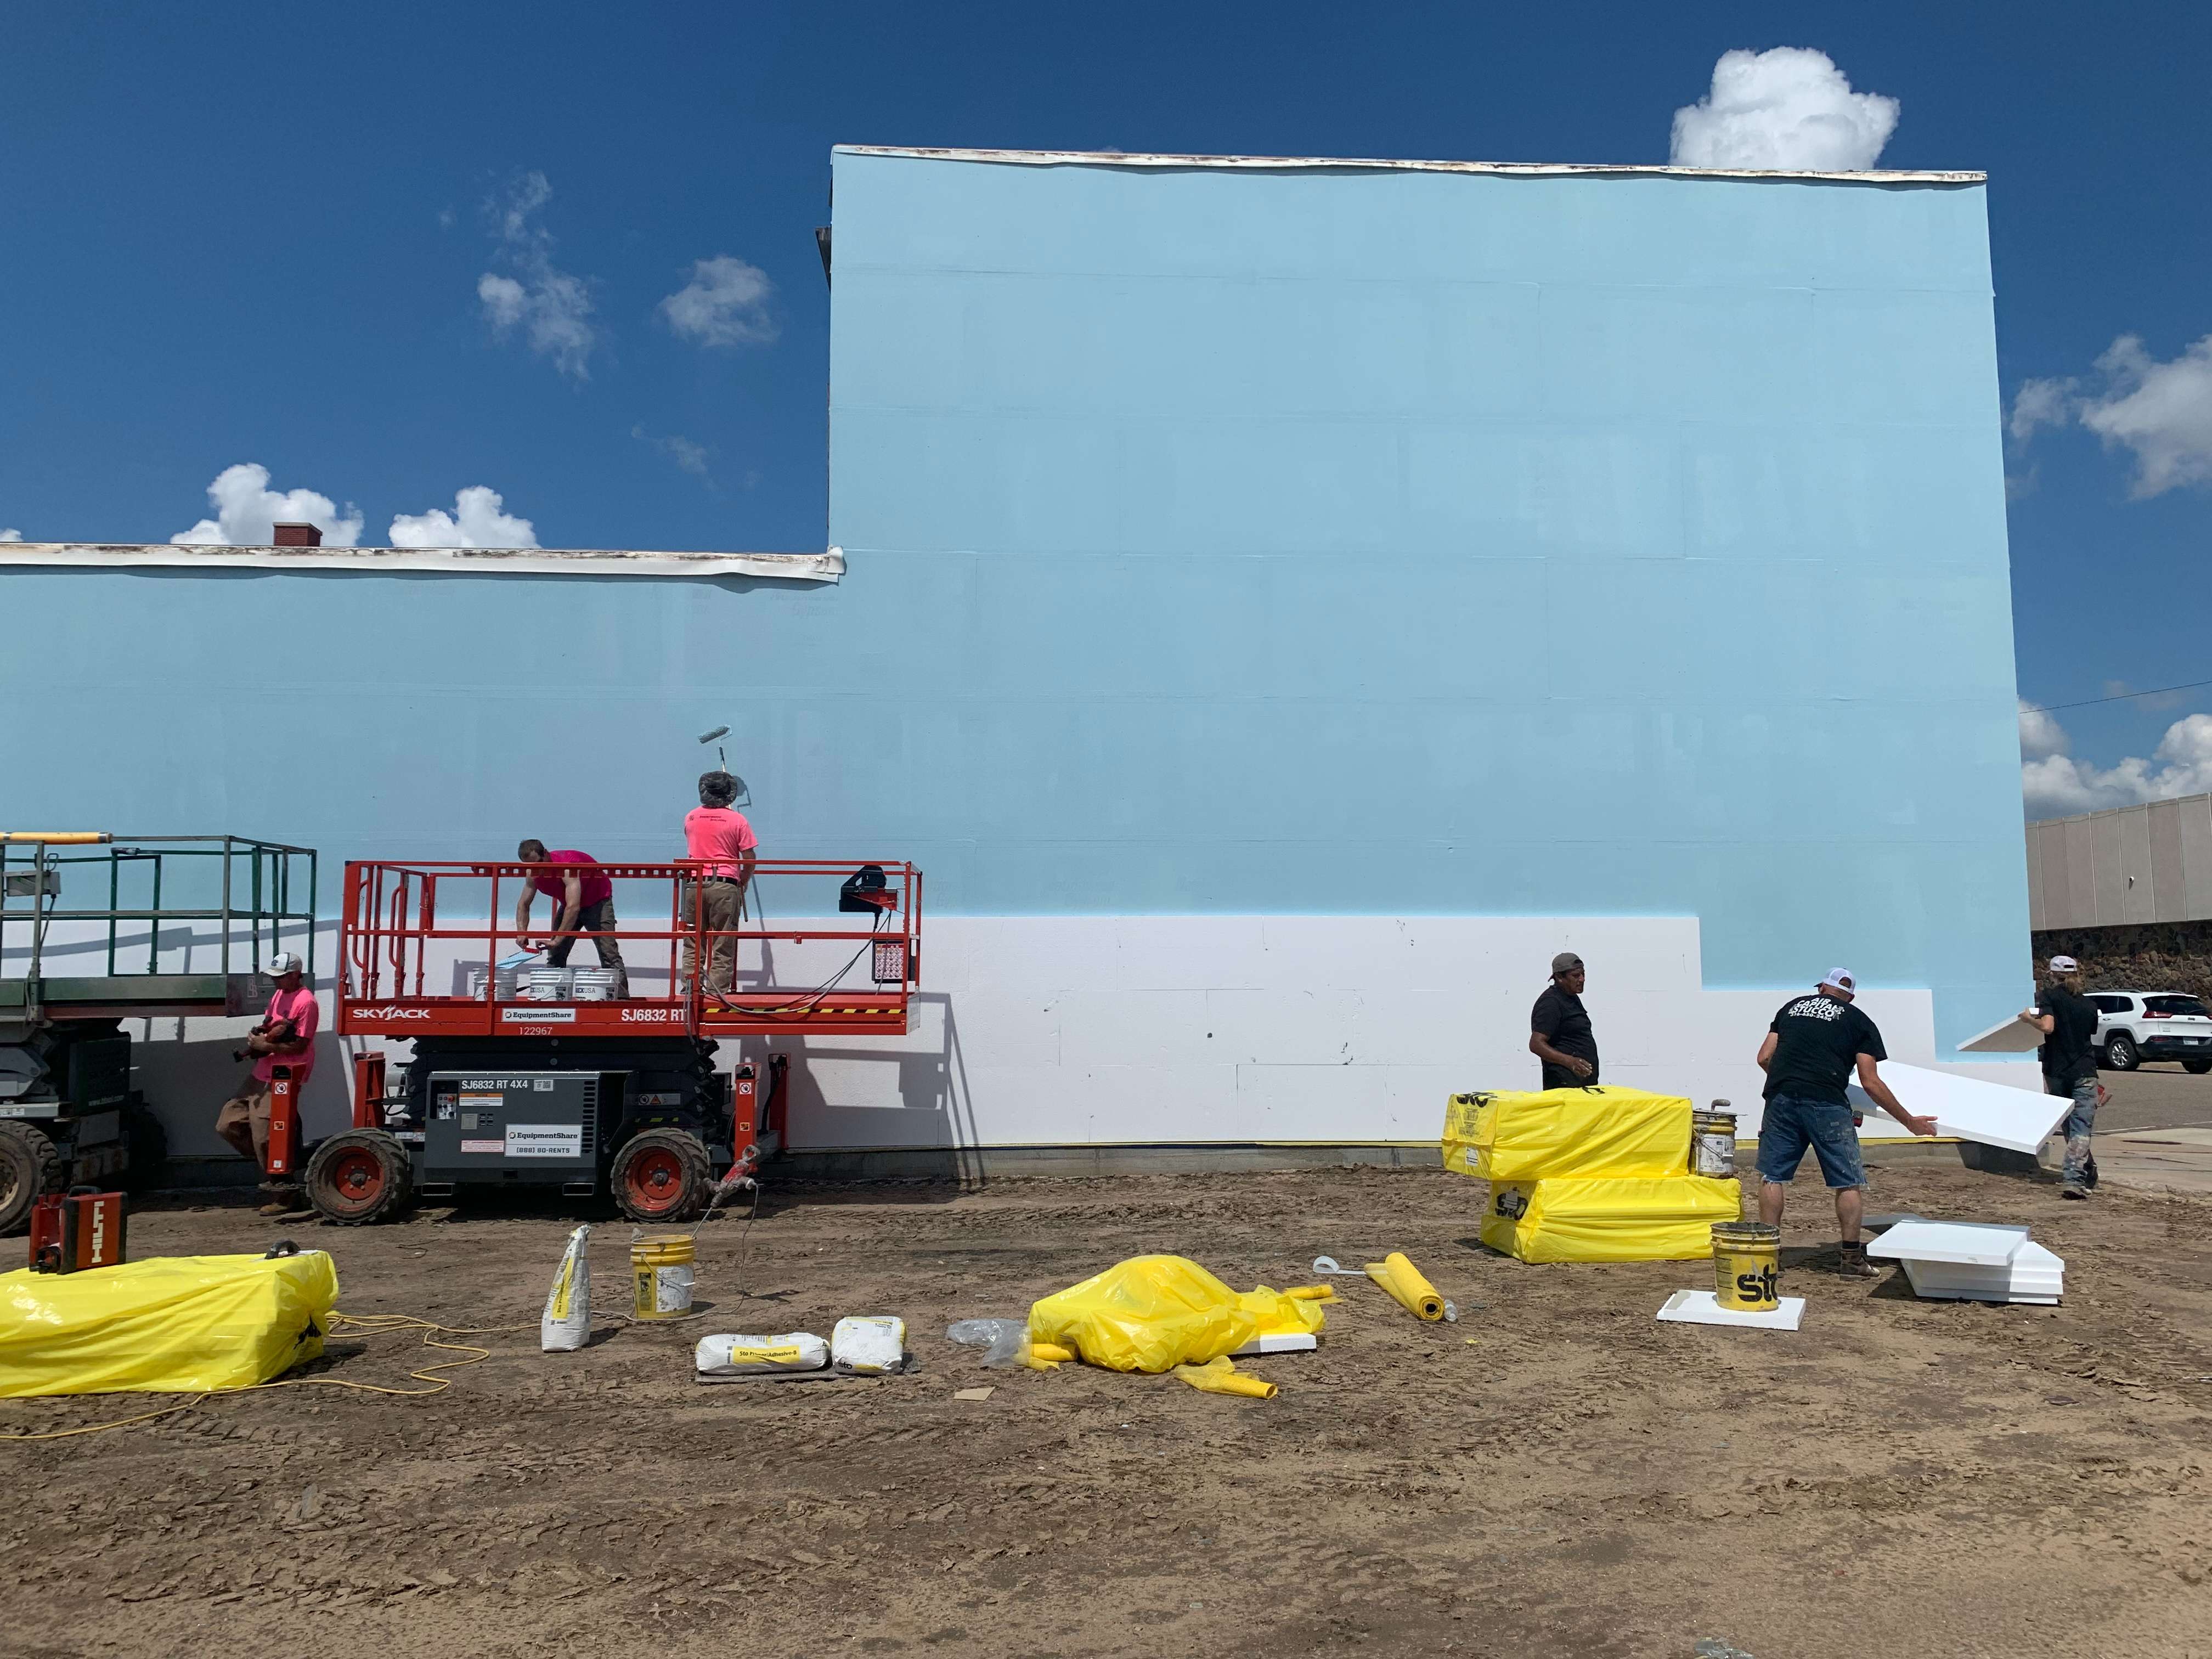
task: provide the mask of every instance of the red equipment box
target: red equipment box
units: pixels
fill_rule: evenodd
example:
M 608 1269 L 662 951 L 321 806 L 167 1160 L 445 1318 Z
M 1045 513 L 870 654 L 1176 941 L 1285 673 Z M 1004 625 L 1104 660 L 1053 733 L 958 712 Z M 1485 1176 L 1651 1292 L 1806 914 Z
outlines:
M 67 1193 L 42 1195 L 34 1200 L 31 1219 L 29 1266 L 33 1272 L 67 1273 L 122 1263 L 126 1258 L 126 1226 L 125 1199 L 121 1193 L 100 1193 L 88 1187 L 77 1187 Z

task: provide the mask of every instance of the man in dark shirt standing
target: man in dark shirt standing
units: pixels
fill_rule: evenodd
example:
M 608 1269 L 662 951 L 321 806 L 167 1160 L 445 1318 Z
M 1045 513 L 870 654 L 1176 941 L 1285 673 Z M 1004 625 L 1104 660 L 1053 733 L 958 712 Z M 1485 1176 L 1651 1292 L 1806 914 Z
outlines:
M 2064 1122 L 2065 1146 L 2061 1197 L 2085 1200 L 2096 1179 L 2091 1139 L 2101 1086 L 2098 1081 L 2094 1043 L 2100 1019 L 2099 1009 L 2081 994 L 2078 963 L 2063 954 L 2049 959 L 2050 984 L 2039 994 L 2034 1008 L 2021 1014 L 2046 1036 L 2039 1051 L 2046 1091 L 2051 1096 L 2070 1097 L 2074 1103 Z
M 1573 952 L 1561 952 L 1552 960 L 1552 983 L 1538 998 L 1532 1011 L 1529 1048 L 1541 1061 L 1541 1088 L 1547 1090 L 1595 1085 L 1599 1081 L 1599 1056 L 1589 1018 L 1580 998 L 1587 980 L 1583 961 Z
M 1866 1179 L 1846 1085 L 1852 1077 L 1882 1110 L 1921 1136 L 1935 1134 L 1936 1121 L 1906 1112 L 1879 1076 L 1875 1066 L 1887 1054 L 1873 1020 L 1853 1006 L 1855 978 L 1847 969 L 1832 969 L 1811 995 L 1795 999 L 1778 1011 L 1756 1055 L 1767 1077 L 1758 1144 L 1760 1221 L 1778 1226 L 1784 1216 L 1786 1192 L 1808 1146 L 1815 1152 L 1825 1182 L 1833 1192 L 1841 1242 L 1837 1271 L 1850 1277 L 1875 1278 L 1880 1272 L 1868 1260 L 1860 1235 Z

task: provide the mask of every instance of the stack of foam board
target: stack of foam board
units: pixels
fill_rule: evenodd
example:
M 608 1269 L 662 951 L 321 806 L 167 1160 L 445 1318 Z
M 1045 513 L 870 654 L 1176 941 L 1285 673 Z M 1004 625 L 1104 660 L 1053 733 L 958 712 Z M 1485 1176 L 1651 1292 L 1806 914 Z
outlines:
M 1898 1221 L 1867 1247 L 1869 1255 L 1899 1260 L 1917 1296 L 1930 1298 L 2056 1304 L 2063 1295 L 2063 1260 L 2031 1241 L 2025 1227 L 1923 1220 L 1917 1218 Z

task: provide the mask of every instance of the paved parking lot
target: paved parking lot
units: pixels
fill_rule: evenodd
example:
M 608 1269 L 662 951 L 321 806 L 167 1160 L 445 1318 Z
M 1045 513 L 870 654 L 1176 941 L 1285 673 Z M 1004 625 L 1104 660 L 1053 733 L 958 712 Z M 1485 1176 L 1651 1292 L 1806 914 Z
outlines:
M 2100 1074 L 2111 1098 L 2100 1114 L 2098 1127 L 2100 1133 L 2179 1127 L 2212 1127 L 2212 1075 L 2188 1075 L 2177 1062 L 2148 1063 L 2134 1073 L 2104 1072 Z

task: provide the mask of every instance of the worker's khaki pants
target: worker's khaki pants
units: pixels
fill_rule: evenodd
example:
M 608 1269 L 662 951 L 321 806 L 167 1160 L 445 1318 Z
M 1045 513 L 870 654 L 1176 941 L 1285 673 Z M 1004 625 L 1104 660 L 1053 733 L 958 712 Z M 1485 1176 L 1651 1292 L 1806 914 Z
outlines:
M 696 915 L 707 933 L 729 933 L 741 926 L 743 888 L 731 880 L 709 880 L 701 884 L 680 884 L 680 904 L 684 927 L 691 927 Z M 708 939 L 708 965 L 704 988 L 714 994 L 726 995 L 732 989 L 738 953 L 738 941 L 734 935 Z M 696 947 L 692 939 L 687 937 L 682 948 L 682 972 L 688 980 L 696 973 Z
M 216 1133 L 243 1156 L 252 1157 L 260 1169 L 265 1170 L 270 1128 L 272 1084 L 248 1074 L 236 1096 L 225 1103 L 220 1110 L 215 1126 Z

